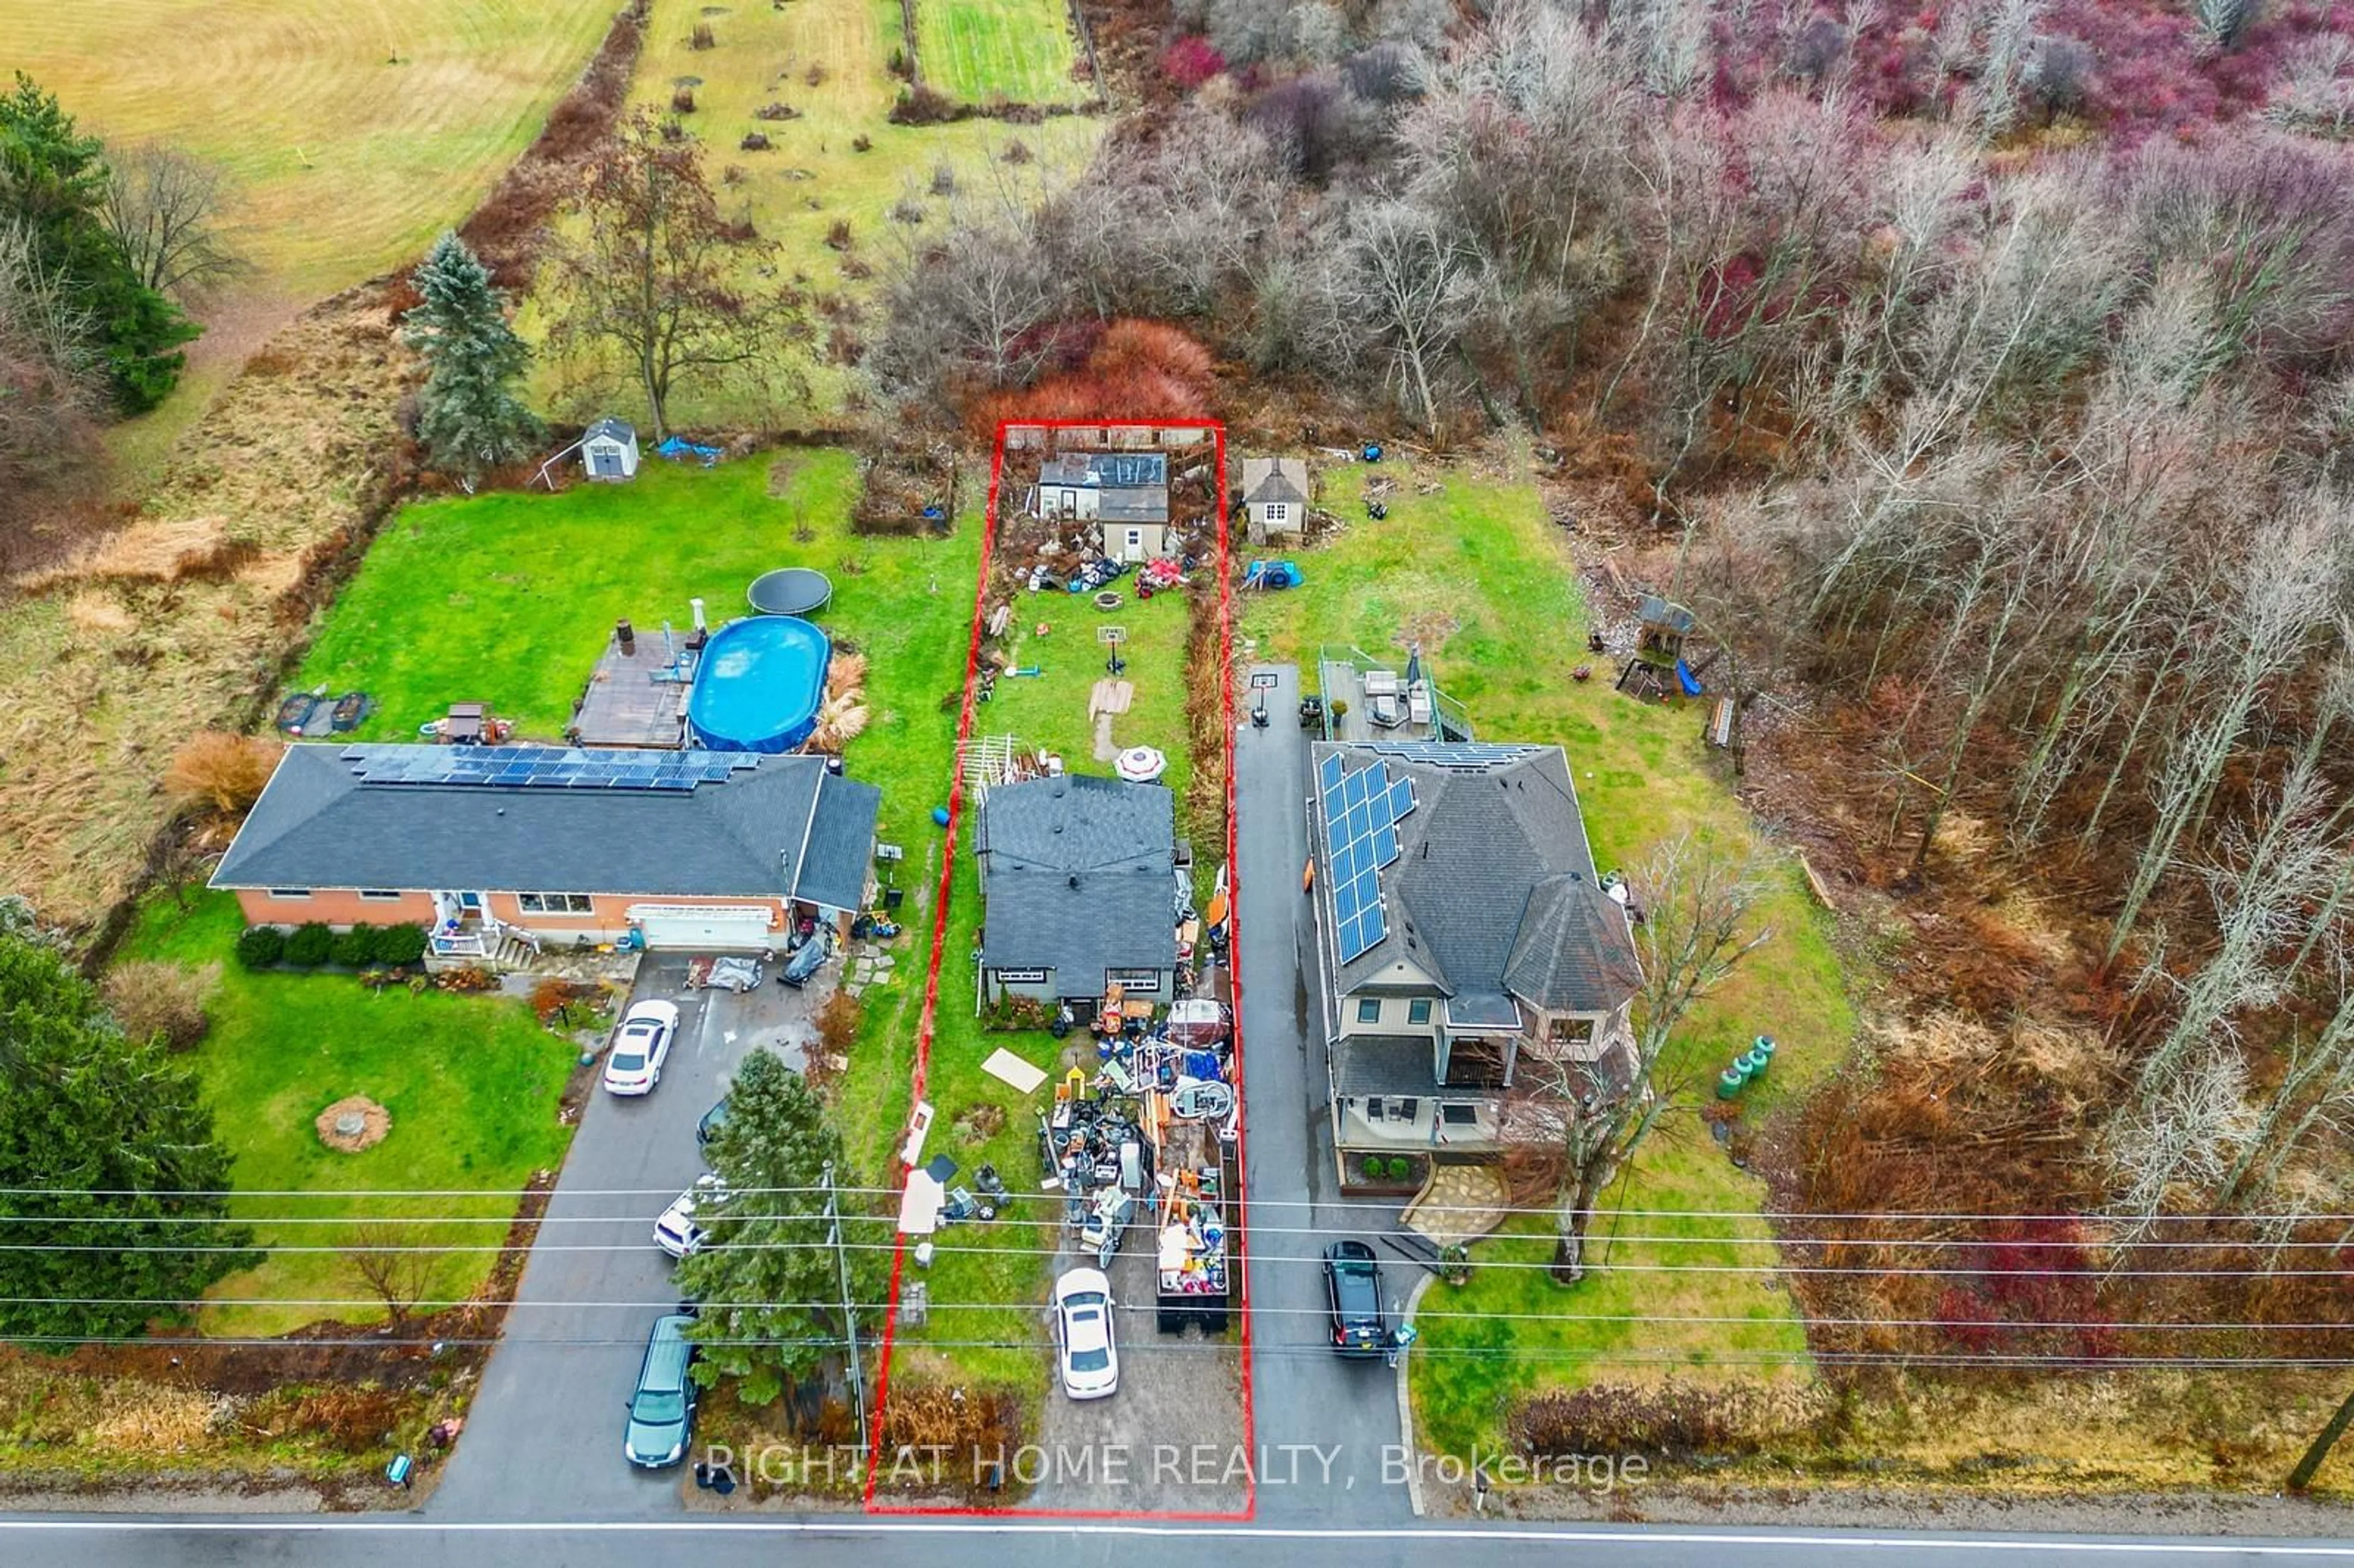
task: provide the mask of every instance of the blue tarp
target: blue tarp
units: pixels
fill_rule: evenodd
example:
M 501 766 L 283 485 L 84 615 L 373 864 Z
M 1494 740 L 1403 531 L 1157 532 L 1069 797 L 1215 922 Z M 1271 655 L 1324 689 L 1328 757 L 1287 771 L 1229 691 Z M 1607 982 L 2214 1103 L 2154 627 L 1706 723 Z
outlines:
M 1217 1081 L 1222 1079 L 1218 1060 L 1214 1053 L 1204 1051 L 1189 1051 L 1184 1055 L 1182 1071 L 1183 1075 L 1208 1081 Z
M 1244 587 L 1269 589 L 1282 589 L 1299 586 L 1305 578 L 1296 563 L 1287 560 L 1278 561 L 1252 561 L 1247 567 Z
M 696 458 L 705 468 L 714 466 L 723 454 L 722 449 L 691 443 L 674 434 L 661 443 L 656 450 L 659 455 L 675 461 L 682 461 L 689 457 Z
M 1705 688 L 1682 660 L 1679 660 L 1675 665 L 1676 675 L 1684 694 L 1689 696 L 1702 695 Z

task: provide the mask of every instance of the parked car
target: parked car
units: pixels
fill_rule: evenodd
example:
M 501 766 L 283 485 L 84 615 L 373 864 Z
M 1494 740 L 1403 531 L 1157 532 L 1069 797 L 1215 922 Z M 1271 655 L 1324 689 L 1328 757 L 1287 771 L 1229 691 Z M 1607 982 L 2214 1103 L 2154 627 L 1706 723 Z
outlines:
M 658 1318 L 652 1330 L 632 1396 L 629 1401 L 624 1442 L 624 1455 L 633 1466 L 658 1469 L 683 1459 L 691 1436 L 698 1393 L 688 1372 L 696 1349 L 684 1336 L 694 1319 L 675 1313 Z
M 1332 1344 L 1337 1353 L 1352 1358 L 1368 1358 L 1384 1354 L 1386 1333 L 1380 1268 L 1372 1246 L 1362 1241 L 1345 1240 L 1331 1244 L 1324 1252 L 1323 1271 L 1327 1286 Z
M 711 1107 L 697 1122 L 696 1138 L 699 1146 L 706 1146 L 726 1124 L 728 1111 L 728 1099 L 725 1097 Z
M 694 1184 L 668 1205 L 656 1221 L 653 1233 L 655 1244 L 673 1258 L 683 1258 L 700 1250 L 708 1234 L 697 1221 L 698 1213 L 705 1216 L 727 1202 L 729 1191 L 723 1178 L 708 1173 L 699 1176 Z
M 659 1081 L 662 1067 L 678 1031 L 680 1017 L 678 1007 L 669 1001 L 657 1000 L 637 1002 L 628 1010 L 614 1036 L 602 1075 L 603 1088 L 615 1095 L 638 1096 L 649 1094 Z
M 1064 1393 L 1074 1401 L 1108 1397 L 1118 1391 L 1119 1369 L 1110 1310 L 1113 1304 L 1108 1277 L 1097 1268 L 1079 1268 L 1066 1272 L 1056 1280 L 1054 1290 L 1054 1327 Z
M 779 981 L 798 990 L 817 973 L 831 954 L 832 938 L 822 929 L 806 940 L 793 953 L 779 973 Z

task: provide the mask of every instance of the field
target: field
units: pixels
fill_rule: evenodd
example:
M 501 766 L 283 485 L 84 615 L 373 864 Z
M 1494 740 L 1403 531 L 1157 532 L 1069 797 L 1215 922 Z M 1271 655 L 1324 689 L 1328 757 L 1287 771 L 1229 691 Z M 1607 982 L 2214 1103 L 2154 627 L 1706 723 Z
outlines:
M 1020 127 L 983 119 L 923 127 L 890 125 L 886 116 L 902 85 L 886 68 L 902 33 L 898 0 L 797 0 L 780 8 L 748 5 L 712 16 L 688 0 L 656 0 L 638 71 L 634 101 L 667 116 L 677 89 L 691 86 L 696 108 L 678 118 L 705 145 L 724 209 L 750 217 L 762 237 L 780 246 L 788 272 L 814 291 L 862 297 L 904 244 L 925 237 L 923 224 L 894 224 L 886 216 L 897 204 L 931 220 L 949 198 L 935 188 L 942 183 L 966 192 L 1029 194 L 1076 173 L 1102 131 L 1096 117 L 1073 115 Z M 683 387 L 673 399 L 673 423 L 686 429 L 774 422 L 792 428 L 838 405 L 852 383 L 842 366 L 824 366 L 814 378 L 811 409 L 748 408 L 726 390 Z M 643 420 L 637 396 L 610 390 L 601 367 L 542 365 L 535 379 L 535 405 L 567 417 L 594 418 L 618 395 L 618 412 Z M 755 132 L 769 138 L 767 151 L 742 150 L 742 138 Z M 795 112 L 790 119 L 761 119 L 757 112 L 775 103 Z M 712 48 L 693 47 L 697 24 L 711 27 Z M 849 226 L 846 244 L 827 243 L 837 222 Z M 522 321 L 527 335 L 542 330 L 535 311 Z
M 1239 619 L 1237 657 L 1313 660 L 1320 644 L 1352 644 L 1375 654 L 1417 640 L 1442 689 L 1466 705 L 1480 739 L 1564 744 L 1600 866 L 1632 867 L 1660 837 L 1689 822 L 1727 834 L 1749 833 L 1748 819 L 1702 748 L 1697 708 L 1647 705 L 1568 676 L 1583 650 L 1586 607 L 1570 559 L 1532 485 L 1452 468 L 1425 471 L 1390 463 L 1382 471 L 1401 482 L 1384 522 L 1352 521 L 1336 539 L 1299 554 L 1305 587 L 1246 599 Z M 1788 1295 L 1766 1275 L 1599 1271 L 1574 1292 L 1556 1288 L 1541 1267 L 1551 1241 L 1504 1237 L 1474 1247 L 1479 1270 L 1462 1292 L 1431 1296 L 1414 1393 L 1428 1440 L 1455 1452 L 1497 1445 L 1507 1401 L 1516 1394 L 1596 1380 L 1723 1375 L 1752 1358 L 1803 1366 L 1805 1346 Z M 1774 1033 L 1781 1047 L 1772 1075 L 1746 1100 L 1752 1122 L 1843 1058 L 1855 1024 L 1824 925 L 1793 867 L 1758 915 L 1776 937 L 1691 1017 L 1678 1048 L 1700 1066 L 1728 1058 L 1755 1033 Z M 1670 1118 L 1608 1205 L 1629 1210 L 1702 1210 L 1727 1219 L 1627 1218 L 1628 1239 L 1610 1244 L 1607 1259 L 1624 1264 L 1773 1263 L 1756 1212 L 1764 1192 L 1687 1114 Z M 1356 519 L 1360 473 L 1343 468 L 1323 478 L 1325 506 Z M 1628 1312 L 1670 1320 L 1636 1324 L 1604 1320 Z M 1533 1216 L 1524 1234 L 1543 1237 L 1547 1222 Z M 1436 480 L 1437 493 L 1420 494 L 1414 482 Z
M 196 313 L 218 336 L 194 345 L 191 384 L 160 410 L 117 430 L 116 450 L 134 477 L 148 471 L 262 337 L 301 306 L 419 254 L 439 229 L 461 219 L 537 131 L 548 109 L 592 54 L 614 11 L 613 0 L 393 0 L 366 7 L 321 0 L 111 0 L 107 5 L 23 6 L 10 16 L 6 66 L 26 71 L 111 147 L 158 140 L 222 164 L 240 190 L 234 218 L 251 274 Z
M 185 911 L 167 895 L 149 901 L 123 955 L 222 969 L 207 1005 L 213 1029 L 194 1056 L 220 1136 L 233 1151 L 234 1213 L 253 1224 L 259 1245 L 292 1247 L 216 1286 L 196 1326 L 210 1336 L 276 1335 L 320 1319 L 376 1323 L 386 1312 L 355 1273 L 348 1255 L 328 1250 L 351 1245 L 359 1217 L 443 1221 L 398 1224 L 400 1240 L 461 1249 L 436 1258 L 427 1288 L 430 1299 L 463 1300 L 482 1286 L 532 1174 L 559 1166 L 569 1137 L 556 1110 L 577 1047 L 542 1029 L 521 1002 L 390 988 L 371 993 L 349 975 L 244 972 L 230 955 L 244 921 L 233 895 L 199 893 Z M 392 1114 L 386 1140 L 356 1155 L 330 1150 L 317 1139 L 313 1120 L 326 1106 L 350 1094 L 366 1094 Z M 366 1198 L 353 1192 L 484 1192 L 482 1197 Z
M 1076 58 L 1076 43 L 1063 0 L 917 0 L 917 50 L 927 83 L 959 101 L 981 104 L 1000 98 L 1007 102 L 1042 104 L 1076 101 L 1087 95 L 1072 76 Z

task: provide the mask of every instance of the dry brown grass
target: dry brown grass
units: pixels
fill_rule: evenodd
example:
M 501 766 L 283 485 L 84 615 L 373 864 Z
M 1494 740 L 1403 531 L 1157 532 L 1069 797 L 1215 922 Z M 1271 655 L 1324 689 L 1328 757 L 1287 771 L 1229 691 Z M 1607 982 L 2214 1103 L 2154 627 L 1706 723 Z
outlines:
M 388 331 L 380 291 L 363 288 L 309 310 L 270 342 L 299 371 L 233 381 L 178 449 L 143 518 L 83 557 L 83 574 L 45 574 L 0 617 L 0 884 L 30 895 L 51 921 L 87 927 L 130 888 L 174 803 L 162 786 L 170 757 L 194 731 L 244 729 L 257 722 L 273 669 L 309 615 L 323 554 L 364 531 L 392 483 L 384 460 L 398 448 L 396 410 L 407 364 Z M 217 563 L 239 561 L 224 577 Z
M 97 1417 L 88 1432 L 87 1443 L 104 1449 L 131 1450 L 147 1454 L 185 1453 L 204 1445 L 209 1434 L 214 1401 L 201 1391 L 149 1383 L 119 1381 L 109 1385 Z
M 191 737 L 175 752 L 164 775 L 164 789 L 176 803 L 229 816 L 243 815 L 259 798 L 285 750 L 283 744 L 269 737 L 207 730 Z
M 101 994 L 109 1011 L 129 1037 L 143 1041 L 161 1034 L 168 1048 L 176 1051 L 189 1050 L 201 1041 L 210 1026 L 205 1005 L 220 976 L 217 962 L 195 969 L 164 961 L 130 960 L 110 965 L 101 983 Z

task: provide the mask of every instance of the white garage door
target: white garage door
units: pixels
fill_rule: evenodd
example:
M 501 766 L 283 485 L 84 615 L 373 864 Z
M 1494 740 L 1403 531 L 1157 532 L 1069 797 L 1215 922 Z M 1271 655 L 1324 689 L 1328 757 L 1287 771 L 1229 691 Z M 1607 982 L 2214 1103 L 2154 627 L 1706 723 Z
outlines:
M 758 949 L 773 947 L 779 936 L 769 926 L 770 910 L 758 906 L 631 906 L 627 916 L 639 928 L 649 949 L 692 948 L 701 950 Z

